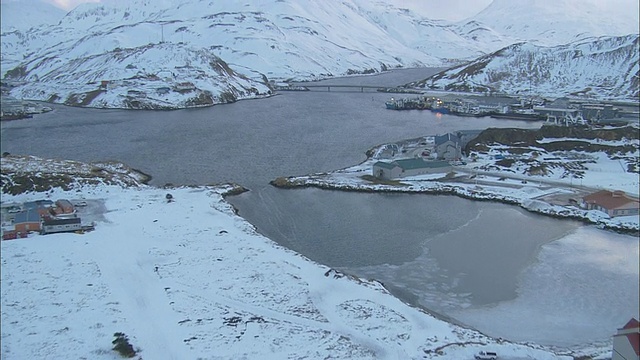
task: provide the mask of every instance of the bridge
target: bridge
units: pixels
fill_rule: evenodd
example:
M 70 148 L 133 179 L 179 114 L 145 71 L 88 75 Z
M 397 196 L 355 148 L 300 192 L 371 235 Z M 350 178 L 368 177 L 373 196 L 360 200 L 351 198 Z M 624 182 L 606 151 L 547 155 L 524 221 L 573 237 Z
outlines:
M 326 84 L 328 85 L 314 84 L 309 85 L 305 84 L 295 84 L 295 86 L 312 89 L 313 88 L 321 89 L 326 88 L 329 93 L 333 87 L 345 91 L 354 91 L 358 89 L 363 92 L 367 89 L 373 89 L 375 92 L 379 89 L 385 89 L 390 88 L 386 86 L 364 85 L 342 85 L 334 84 L 335 85 Z

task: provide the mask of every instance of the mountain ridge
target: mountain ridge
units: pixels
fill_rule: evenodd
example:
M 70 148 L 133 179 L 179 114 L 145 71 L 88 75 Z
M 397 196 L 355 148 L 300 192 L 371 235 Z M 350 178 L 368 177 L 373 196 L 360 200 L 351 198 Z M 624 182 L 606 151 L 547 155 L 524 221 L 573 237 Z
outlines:
M 513 94 L 530 94 L 534 92 L 552 97 L 561 97 L 571 95 L 579 95 L 599 99 L 618 99 L 637 100 L 639 95 L 638 78 L 640 74 L 638 49 L 640 45 L 638 34 L 616 37 L 603 37 L 578 41 L 570 44 L 548 47 L 525 42 L 513 44 L 465 64 L 453 67 L 423 80 L 407 84 L 408 87 L 415 87 L 450 90 L 482 92 L 497 92 Z
M 83 4 L 68 13 L 56 24 L 47 24 L 22 30 L 2 28 L 2 60 L 0 64 L 2 76 L 19 85 L 10 92 L 15 96 L 84 106 L 105 107 L 168 108 L 211 105 L 254 96 L 268 96 L 272 93 L 268 81 L 313 80 L 349 74 L 378 72 L 396 68 L 456 65 L 474 60 L 514 43 L 514 39 L 525 37 L 521 32 L 515 37 L 500 32 L 485 23 L 489 14 L 503 14 L 514 9 L 495 1 L 475 18 L 456 23 L 430 19 L 388 3 L 359 0 L 343 0 L 329 4 L 321 1 L 265 0 L 240 4 L 228 2 L 216 3 L 203 0 L 127 1 L 110 0 L 99 4 Z M 149 95 L 161 88 L 174 88 L 181 82 L 192 82 L 198 90 L 186 95 L 174 93 L 152 101 Z M 209 74 L 210 66 L 196 59 L 190 62 L 184 57 L 185 53 L 209 58 L 222 67 L 232 70 Z M 186 67 L 193 68 L 179 77 L 150 80 L 153 74 Z M 95 83 L 104 81 L 114 84 L 129 81 L 128 87 L 111 86 L 112 97 L 98 92 Z M 124 100 L 130 90 L 145 92 L 146 98 L 133 102 Z M 576 37 L 589 35 L 588 27 L 568 31 Z M 86 99 L 91 91 L 96 100 L 77 102 L 78 98 Z M 526 41 L 541 43 L 536 35 Z M 176 61 L 172 56 L 174 51 L 178 54 Z

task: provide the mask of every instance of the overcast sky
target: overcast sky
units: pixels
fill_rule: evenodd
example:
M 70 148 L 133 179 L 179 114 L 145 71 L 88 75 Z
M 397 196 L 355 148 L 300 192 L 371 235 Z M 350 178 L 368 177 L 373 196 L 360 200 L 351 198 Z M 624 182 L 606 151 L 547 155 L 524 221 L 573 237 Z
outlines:
M 493 0 L 384 0 L 390 3 L 393 3 L 399 7 L 411 9 L 430 19 L 442 19 L 454 21 L 465 19 L 476 14 L 488 6 Z
M 432 19 L 461 20 L 476 14 L 490 4 L 492 0 L 384 0 L 390 3 L 393 3 L 400 7 L 411 9 Z M 66 10 L 71 10 L 80 3 L 89 2 L 100 2 L 100 0 L 44 0 Z M 237 1 L 235 0 L 223 0 L 226 1 Z
M 381 0 L 394 4 L 399 7 L 411 9 L 427 18 L 434 19 L 443 19 L 453 21 L 462 20 L 475 15 L 488 6 L 493 0 Z M 567 0 L 577 6 L 588 6 L 593 12 L 606 11 L 609 13 L 627 17 L 632 16 L 638 17 L 639 6 L 638 0 Z M 104 0 L 40 0 L 52 4 L 66 10 L 71 10 L 79 4 L 89 2 L 100 2 Z M 528 1 L 535 2 L 553 7 L 556 0 L 508 0 L 511 1 Z M 0 0 L 0 1 L 5 2 L 9 1 L 13 2 L 27 1 L 25 0 Z M 238 1 L 236 0 L 218 0 L 221 1 Z
M 100 2 L 100 0 L 45 0 L 43 1 L 48 2 L 66 10 L 70 10 L 77 6 L 78 4 L 88 2 Z

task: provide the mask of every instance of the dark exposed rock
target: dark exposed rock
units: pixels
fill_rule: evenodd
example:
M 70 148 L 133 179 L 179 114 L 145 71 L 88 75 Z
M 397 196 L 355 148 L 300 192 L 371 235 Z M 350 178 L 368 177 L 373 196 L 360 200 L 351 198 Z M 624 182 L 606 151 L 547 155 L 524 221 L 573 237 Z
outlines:
M 609 154 L 624 153 L 635 151 L 636 147 L 629 145 L 612 146 L 601 144 L 594 144 L 588 141 L 570 140 L 561 140 L 563 138 L 593 140 L 598 139 L 605 141 L 613 141 L 625 139 L 634 140 L 640 139 L 640 133 L 637 127 L 629 126 L 614 128 L 593 128 L 576 126 L 572 127 L 552 126 L 546 125 L 538 129 L 496 128 L 490 128 L 483 131 L 465 147 L 465 152 L 477 151 L 482 152 L 486 151 L 488 145 L 499 144 L 521 148 L 528 146 L 533 146 L 550 151 L 586 151 L 590 152 L 603 151 Z M 558 141 L 552 142 L 538 143 L 537 140 L 558 138 Z

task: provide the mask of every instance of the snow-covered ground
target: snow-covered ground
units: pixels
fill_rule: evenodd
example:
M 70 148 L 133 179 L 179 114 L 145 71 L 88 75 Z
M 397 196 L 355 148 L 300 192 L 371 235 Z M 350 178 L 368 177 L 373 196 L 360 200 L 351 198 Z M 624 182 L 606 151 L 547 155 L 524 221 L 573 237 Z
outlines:
M 266 358 L 407 359 L 412 358 L 469 359 L 480 349 L 497 351 L 504 359 L 571 359 L 566 355 L 557 355 L 533 345 L 527 346 L 493 340 L 474 331 L 454 326 L 407 305 L 389 294 L 379 283 L 362 281 L 336 272 L 281 247 L 255 232 L 251 225 L 235 214 L 222 195 L 229 187 L 164 189 L 145 187 L 134 188 L 101 185 L 64 192 L 58 189 L 48 193 L 52 198 L 85 199 L 91 202 L 104 202 L 105 212 L 94 231 L 83 234 L 32 235 L 28 238 L 1 242 L 2 359 L 53 359 L 70 358 L 117 359 L 118 355 L 111 349 L 114 332 L 125 332 L 143 359 L 247 359 Z M 13 196 L 3 195 L 3 202 L 19 202 L 43 198 L 43 194 L 32 193 Z M 171 193 L 175 201 L 167 202 L 166 193 Z

